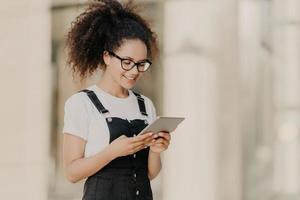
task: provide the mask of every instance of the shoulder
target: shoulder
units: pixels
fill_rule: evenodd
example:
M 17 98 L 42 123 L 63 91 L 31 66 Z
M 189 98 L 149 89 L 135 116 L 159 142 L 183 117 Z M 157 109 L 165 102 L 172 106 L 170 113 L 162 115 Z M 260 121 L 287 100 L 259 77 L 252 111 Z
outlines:
M 78 91 L 67 98 L 65 102 L 65 109 L 82 110 L 87 110 L 88 106 L 89 106 L 89 102 L 87 96 L 88 95 L 84 92 L 80 92 Z
M 148 115 L 150 122 L 154 121 L 156 117 L 156 109 L 151 99 L 148 97 L 142 94 L 140 94 L 141 96 L 144 100 L 145 105 L 146 109 L 146 111 L 148 114 Z
M 146 105 L 148 105 L 152 107 L 154 107 L 153 101 L 148 97 L 143 95 L 141 95 L 144 100 Z
M 153 107 L 154 105 L 151 99 L 148 97 L 138 92 L 132 91 L 132 92 L 137 94 L 141 96 L 144 100 L 146 107 L 147 105 Z
M 86 95 L 84 92 L 77 92 L 73 94 L 67 98 L 66 103 L 67 104 L 79 104 L 84 102 Z
M 88 90 L 93 91 L 95 90 L 94 85 L 91 85 L 83 89 L 77 91 L 73 94 L 67 98 L 66 103 L 80 104 L 81 102 L 81 104 L 87 101 L 88 100 L 86 92 L 82 91 L 83 90 Z

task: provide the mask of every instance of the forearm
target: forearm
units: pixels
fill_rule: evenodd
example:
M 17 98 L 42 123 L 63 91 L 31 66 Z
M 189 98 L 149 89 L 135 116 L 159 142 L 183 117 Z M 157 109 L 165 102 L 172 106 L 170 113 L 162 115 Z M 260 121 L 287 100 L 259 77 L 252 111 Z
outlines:
M 105 166 L 115 158 L 115 156 L 110 152 L 108 148 L 105 148 L 105 149 L 98 153 L 90 157 L 85 158 L 81 158 L 73 161 L 69 164 L 66 166 L 65 171 L 66 176 L 68 180 L 74 183 L 75 183 L 95 173 Z
M 159 173 L 162 167 L 160 155 L 160 153 L 154 153 L 150 151 L 149 150 L 148 163 L 148 176 L 150 180 L 154 179 Z

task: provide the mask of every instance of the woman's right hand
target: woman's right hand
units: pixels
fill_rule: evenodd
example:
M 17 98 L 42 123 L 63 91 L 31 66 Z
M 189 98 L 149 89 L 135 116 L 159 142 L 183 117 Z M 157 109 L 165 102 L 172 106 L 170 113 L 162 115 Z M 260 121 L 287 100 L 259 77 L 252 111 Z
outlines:
M 122 135 L 113 141 L 112 141 L 108 147 L 112 154 L 114 158 L 125 156 L 136 153 L 137 152 L 147 147 L 156 136 L 157 138 L 156 134 L 151 133 L 153 132 L 150 132 L 132 137 L 128 137 L 124 135 Z

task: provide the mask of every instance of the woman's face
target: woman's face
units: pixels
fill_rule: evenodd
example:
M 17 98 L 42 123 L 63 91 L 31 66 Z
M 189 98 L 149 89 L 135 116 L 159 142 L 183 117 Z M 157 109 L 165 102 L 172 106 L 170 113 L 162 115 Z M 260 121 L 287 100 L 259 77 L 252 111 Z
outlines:
M 105 76 L 111 76 L 108 78 L 110 78 L 116 83 L 122 87 L 128 89 L 132 88 L 138 80 L 143 74 L 145 72 L 140 72 L 137 70 L 137 66 L 134 66 L 131 70 L 127 71 L 121 68 L 121 60 L 114 56 L 113 56 L 107 52 L 105 52 L 103 56 L 104 61 L 106 64 Z M 147 59 L 147 47 L 142 41 L 138 39 L 130 39 L 128 40 L 124 40 L 123 44 L 116 50 L 117 51 L 112 52 L 121 58 L 124 58 L 129 59 L 137 63 L 146 59 Z

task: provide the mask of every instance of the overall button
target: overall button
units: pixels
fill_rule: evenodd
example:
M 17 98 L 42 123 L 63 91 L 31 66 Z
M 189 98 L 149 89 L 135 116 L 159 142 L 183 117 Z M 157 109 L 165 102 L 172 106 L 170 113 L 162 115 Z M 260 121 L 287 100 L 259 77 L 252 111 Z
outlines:
M 140 195 L 139 194 L 139 190 L 136 191 L 136 196 Z
M 133 154 L 133 157 L 136 158 L 136 154 Z
M 137 176 L 135 172 L 134 175 L 135 179 Z

